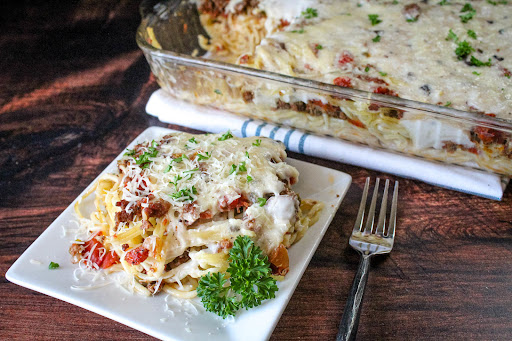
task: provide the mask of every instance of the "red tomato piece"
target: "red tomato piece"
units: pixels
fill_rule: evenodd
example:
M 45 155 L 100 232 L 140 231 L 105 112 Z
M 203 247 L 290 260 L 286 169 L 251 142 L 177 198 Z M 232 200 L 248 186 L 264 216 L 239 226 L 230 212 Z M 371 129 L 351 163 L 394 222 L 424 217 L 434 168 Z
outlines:
M 346 51 L 344 51 L 340 56 L 339 60 L 338 58 L 338 62 L 341 66 L 342 65 L 353 62 L 354 60 L 354 59 L 351 53 Z
M 109 267 L 120 262 L 120 259 L 118 255 L 115 251 L 112 250 L 106 254 L 101 265 L 102 268 L 105 269 L 109 268 Z
M 102 248 L 104 248 L 103 244 L 97 240 L 96 236 L 100 236 L 103 234 L 100 232 L 95 235 L 88 241 L 84 244 L 84 256 L 88 257 L 92 263 L 96 264 L 98 267 L 102 264 L 104 257 L 105 256 Z
M 125 259 L 129 264 L 133 265 L 137 265 L 141 263 L 147 259 L 150 251 L 141 246 L 138 247 L 130 251 L 125 255 Z
M 352 87 L 351 80 L 350 78 L 346 77 L 338 77 L 333 80 L 334 85 L 351 88 Z

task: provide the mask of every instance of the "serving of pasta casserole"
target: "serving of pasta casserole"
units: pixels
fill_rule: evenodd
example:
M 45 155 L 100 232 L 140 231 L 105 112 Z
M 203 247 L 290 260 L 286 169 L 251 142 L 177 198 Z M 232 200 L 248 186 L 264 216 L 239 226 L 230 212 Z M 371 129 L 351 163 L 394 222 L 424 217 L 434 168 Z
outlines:
M 265 138 L 237 138 L 228 132 L 224 134 L 195 135 L 183 133 L 172 133 L 152 141 L 145 141 L 128 150 L 118 162 L 117 172 L 103 175 L 75 205 L 80 224 L 80 233 L 69 249 L 73 259 L 82 268 L 108 272 L 125 272 L 131 279 L 130 284 L 135 291 L 144 295 L 152 295 L 162 290 L 181 298 L 194 298 L 200 278 L 210 273 L 225 272 L 228 267 L 229 252 L 238 236 L 248 237 L 269 260 L 272 274 L 277 277 L 286 275 L 289 265 L 287 248 L 299 240 L 318 217 L 322 204 L 312 200 L 302 199 L 290 187 L 298 181 L 299 174 L 295 168 L 285 163 L 286 154 L 282 143 Z M 93 195 L 95 209 L 88 217 L 81 212 L 82 200 Z

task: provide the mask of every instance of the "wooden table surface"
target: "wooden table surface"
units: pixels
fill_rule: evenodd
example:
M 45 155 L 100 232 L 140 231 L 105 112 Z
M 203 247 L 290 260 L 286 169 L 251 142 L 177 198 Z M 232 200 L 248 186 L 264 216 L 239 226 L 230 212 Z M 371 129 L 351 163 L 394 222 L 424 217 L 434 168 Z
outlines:
M 3 1 L 0 10 L 0 270 L 0 340 L 146 340 L 152 338 L 126 326 L 72 305 L 12 284 L 5 279 L 5 272 L 18 257 L 131 140 L 150 125 L 167 126 L 145 114 L 144 107 L 151 93 L 158 87 L 142 54 L 135 44 L 134 33 L 139 22 L 138 1 L 118 0 L 77 0 L 73 1 Z M 512 340 L 512 192 L 509 186 L 501 203 L 435 187 L 417 181 L 400 178 L 399 218 L 395 247 L 391 255 L 373 261 L 362 313 L 358 340 Z M 290 153 L 294 157 L 346 172 L 353 177 L 353 184 L 305 273 L 272 336 L 272 340 L 334 340 L 348 292 L 358 264 L 358 255 L 348 247 L 348 238 L 355 218 L 364 180 L 368 176 L 396 177 L 356 167 Z

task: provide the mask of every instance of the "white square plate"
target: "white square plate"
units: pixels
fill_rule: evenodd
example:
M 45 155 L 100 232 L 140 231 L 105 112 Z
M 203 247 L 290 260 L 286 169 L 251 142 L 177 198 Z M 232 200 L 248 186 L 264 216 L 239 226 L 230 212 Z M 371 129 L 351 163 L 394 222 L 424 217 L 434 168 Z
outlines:
M 287 158 L 288 163 L 296 167 L 300 174 L 299 183 L 294 186 L 294 190 L 303 198 L 309 198 L 322 201 L 325 205 L 318 222 L 310 228 L 303 238 L 289 249 L 290 271 L 282 282 L 277 283 L 279 288 L 275 299 L 265 301 L 261 306 L 248 310 L 240 310 L 234 321 L 228 322 L 211 313 L 205 312 L 198 298 L 193 301 L 193 305 L 199 308 L 199 314 L 191 315 L 188 308 L 179 306 L 174 300 L 171 308 L 174 312 L 167 311 L 166 294 L 162 293 L 153 297 L 144 297 L 133 295 L 113 284 L 90 290 L 76 290 L 71 287 L 78 284 L 72 275 L 77 266 L 71 263 L 68 249 L 73 236 L 63 234 L 63 227 L 72 225 L 75 219 L 73 207 L 75 200 L 41 235 L 19 258 L 7 272 L 6 277 L 11 282 L 62 300 L 89 310 L 161 339 L 168 340 L 265 340 L 269 338 L 297 285 L 335 214 L 351 183 L 351 176 L 341 172 L 309 163 Z M 152 126 L 146 130 L 131 143 L 130 147 L 143 140 L 154 140 L 172 130 Z M 102 173 L 115 171 L 120 154 Z M 51 261 L 59 263 L 61 267 L 49 271 L 48 266 Z

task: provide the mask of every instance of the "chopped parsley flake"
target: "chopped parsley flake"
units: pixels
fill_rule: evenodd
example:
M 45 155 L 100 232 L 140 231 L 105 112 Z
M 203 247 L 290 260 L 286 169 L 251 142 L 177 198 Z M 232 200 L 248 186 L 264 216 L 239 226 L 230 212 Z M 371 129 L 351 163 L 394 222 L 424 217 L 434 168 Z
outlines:
M 369 72 L 370 69 L 369 66 L 366 66 L 364 70 L 365 72 Z
M 371 40 L 374 42 L 380 42 L 381 37 L 382 36 L 378 35 L 376 37 Z
M 231 175 L 232 174 L 236 171 L 237 167 L 235 164 L 232 164 L 231 167 L 229 174 Z
M 504 5 L 508 4 L 508 1 L 507 0 L 503 0 L 497 1 L 487 0 L 488 3 L 495 6 L 499 4 L 503 4 Z
M 315 47 L 315 49 L 319 50 L 323 49 L 323 46 L 319 44 L 318 43 Z
M 218 137 L 218 141 L 224 141 L 228 139 L 233 138 L 233 136 L 229 130 L 219 138 Z
M 473 17 L 476 13 L 476 10 L 472 7 L 470 3 L 466 3 L 463 7 L 460 12 L 466 14 L 464 14 L 460 16 L 461 20 L 462 23 L 466 23 L 473 18 Z
M 190 173 L 195 172 L 199 170 L 199 168 L 196 168 L 182 172 L 185 173 Z
M 447 37 L 445 38 L 447 41 L 452 40 L 455 42 L 458 42 L 458 38 L 456 34 L 450 29 Z
M 441 1 L 437 4 L 441 5 L 441 6 L 450 4 L 448 0 L 443 0 Z
M 198 194 L 197 193 L 197 191 L 195 187 L 193 186 L 189 189 L 182 189 L 171 195 L 171 198 L 181 201 L 193 201 L 194 199 L 192 195 Z
M 257 199 L 257 201 L 260 206 L 261 207 L 262 207 L 266 204 L 267 200 L 267 199 L 261 197 Z
M 471 72 L 475 75 L 479 76 L 482 74 L 475 71 Z
M 464 41 L 458 43 L 458 47 L 455 49 L 455 53 L 457 56 L 459 60 L 461 60 L 465 58 L 475 50 L 471 45 L 470 43 L 464 40 Z
M 380 16 L 377 14 L 369 14 L 368 17 L 370 21 L 372 26 L 374 26 L 382 22 L 383 21 L 378 18 Z
M 197 144 L 198 143 L 195 138 L 196 137 L 193 137 L 187 141 L 193 143 Z
M 250 158 L 249 154 L 246 150 L 245 154 L 247 158 Z
M 290 32 L 294 33 L 298 33 L 301 34 L 305 32 L 306 31 L 302 28 L 298 30 L 293 30 Z
M 312 8 L 307 8 L 305 12 L 304 10 L 301 14 L 303 16 L 307 19 L 310 19 L 318 16 L 318 13 L 316 9 Z
M 215 89 L 214 92 L 217 94 L 221 95 L 222 93 L 219 89 Z
M 148 158 L 153 158 L 157 156 L 158 154 L 158 150 L 156 149 L 157 143 L 153 140 L 150 147 L 148 147 L 148 151 L 140 155 L 136 158 L 135 159 L 137 165 L 139 165 L 143 169 L 148 168 L 150 163 L 153 162 Z
M 124 154 L 124 156 L 134 156 L 136 153 L 134 149 L 127 149 L 127 150 Z
M 452 102 L 449 101 L 443 106 L 448 107 L 452 105 Z
M 405 20 L 410 23 L 418 21 L 418 18 L 420 17 L 416 17 L 407 19 Z
M 59 264 L 52 261 L 51 263 L 50 261 L 48 268 L 51 270 L 59 268 L 60 266 Z
M 184 158 L 187 158 L 186 155 L 183 154 L 182 156 L 175 158 L 171 160 L 171 164 L 173 162 L 178 163 L 182 162 Z
M 174 182 L 168 182 L 171 184 L 175 186 L 176 191 L 177 191 L 178 183 L 179 180 L 182 180 L 182 177 L 179 175 L 178 175 L 174 177 Z
M 261 144 L 261 139 L 257 139 L 256 141 L 251 144 L 254 146 L 260 146 Z
M 387 73 L 383 72 L 379 72 L 380 75 L 384 77 L 387 76 Z
M 247 182 L 249 182 L 253 181 L 253 178 L 249 175 L 247 175 Z
M 472 30 L 468 30 L 467 32 L 468 36 L 474 39 L 477 39 L 477 37 L 476 33 Z
M 201 153 L 197 154 L 198 160 L 199 161 L 206 160 L 210 158 L 211 156 L 212 155 L 208 152 L 206 152 L 205 155 L 199 154 Z
M 245 160 L 238 165 L 238 166 L 234 164 L 231 165 L 231 168 L 229 173 L 230 175 L 234 173 L 236 170 L 236 175 L 238 175 L 243 172 L 247 172 L 246 164 Z
M 471 65 L 479 67 L 486 66 L 492 66 L 490 57 L 488 61 L 489 62 L 483 62 L 476 58 L 477 57 L 471 56 L 470 61 Z

